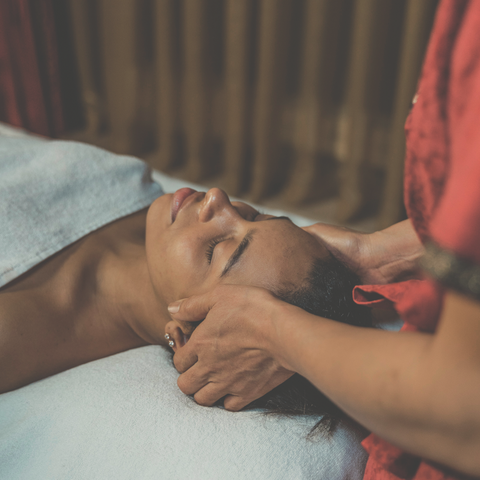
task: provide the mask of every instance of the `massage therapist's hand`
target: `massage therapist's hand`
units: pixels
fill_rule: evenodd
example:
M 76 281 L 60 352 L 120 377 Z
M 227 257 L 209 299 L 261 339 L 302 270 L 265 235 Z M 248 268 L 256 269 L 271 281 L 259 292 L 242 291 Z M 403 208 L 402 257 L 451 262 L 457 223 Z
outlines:
M 410 220 L 405 220 L 383 230 L 372 233 L 364 233 L 341 227 L 319 223 L 303 228 L 328 248 L 332 254 L 358 275 L 364 284 L 382 284 L 395 282 L 416 276 L 417 268 L 416 261 L 424 253 L 424 249 L 411 224 Z
M 373 267 L 371 258 L 370 237 L 368 234 L 342 227 L 322 223 L 318 223 L 304 228 L 305 230 L 326 246 L 331 253 L 360 277 L 363 283 L 380 283 L 377 273 Z
M 282 365 L 281 350 L 276 344 L 275 321 L 281 321 L 282 315 L 288 315 L 289 308 L 295 308 L 281 301 L 268 291 L 260 288 L 231 285 L 223 285 L 204 295 L 194 296 L 181 301 L 177 313 L 171 308 L 180 302 L 170 305 L 171 316 L 176 320 L 166 325 L 166 332 L 177 340 L 179 323 L 204 321 L 195 329 L 186 343 L 181 338 L 179 348 L 175 348 L 174 365 L 181 374 L 177 384 L 184 394 L 194 395 L 196 402 L 209 407 L 225 396 L 224 405 L 227 410 L 237 411 L 268 392 L 289 378 L 294 372 Z

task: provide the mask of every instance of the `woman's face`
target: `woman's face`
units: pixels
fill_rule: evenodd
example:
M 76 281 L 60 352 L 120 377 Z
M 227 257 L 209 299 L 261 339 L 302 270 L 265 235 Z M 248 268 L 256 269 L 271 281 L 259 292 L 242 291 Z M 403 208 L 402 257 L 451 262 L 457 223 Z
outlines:
M 216 187 L 205 193 L 187 189 L 180 189 L 174 194 L 167 194 L 160 197 L 153 203 L 148 211 L 146 229 L 146 247 L 149 272 L 156 292 L 167 303 L 196 294 L 205 293 L 219 284 L 241 284 L 263 287 L 271 290 L 299 286 L 307 275 L 313 259 L 327 255 L 326 251 L 311 235 L 295 225 L 288 218 L 262 214 L 243 202 L 231 202 L 225 193 Z

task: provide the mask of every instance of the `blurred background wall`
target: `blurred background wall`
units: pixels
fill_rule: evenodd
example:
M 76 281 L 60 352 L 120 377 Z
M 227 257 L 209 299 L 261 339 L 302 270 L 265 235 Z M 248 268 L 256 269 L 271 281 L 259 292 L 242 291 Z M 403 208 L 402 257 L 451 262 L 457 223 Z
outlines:
M 402 183 L 404 149 L 403 125 L 411 105 L 438 0 L 1 0 L 0 5 L 0 120 L 49 136 L 81 140 L 118 152 L 138 155 L 162 171 L 209 186 L 219 185 L 232 195 L 333 223 L 354 225 L 364 229 L 382 228 L 403 218 Z

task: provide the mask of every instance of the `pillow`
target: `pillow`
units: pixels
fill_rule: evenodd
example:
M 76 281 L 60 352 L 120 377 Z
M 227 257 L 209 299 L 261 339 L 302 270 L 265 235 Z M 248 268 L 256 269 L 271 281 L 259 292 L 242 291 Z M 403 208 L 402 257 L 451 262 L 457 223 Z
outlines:
M 318 418 L 287 418 L 264 415 L 258 411 L 232 413 L 223 409 L 201 407 L 180 392 L 176 384 L 178 375 L 171 362 L 169 352 L 157 345 L 132 350 L 82 365 L 14 391 L 0 395 L 0 477 L 11 480 L 46 479 L 172 479 L 273 479 L 362 480 L 367 455 L 360 444 L 360 434 L 341 425 L 331 438 L 306 439 L 307 434 Z

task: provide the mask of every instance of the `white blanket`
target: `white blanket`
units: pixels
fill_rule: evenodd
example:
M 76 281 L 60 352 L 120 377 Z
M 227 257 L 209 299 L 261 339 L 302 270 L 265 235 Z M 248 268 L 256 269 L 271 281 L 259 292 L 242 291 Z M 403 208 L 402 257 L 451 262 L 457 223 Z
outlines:
M 166 479 L 212 480 L 217 479 L 273 479 L 358 480 L 362 478 L 366 457 L 356 433 L 341 427 L 330 439 L 307 440 L 306 436 L 316 419 L 281 418 L 250 412 L 231 413 L 219 408 L 200 407 L 179 391 L 176 385 L 177 373 L 171 364 L 168 352 L 161 347 L 151 346 L 129 351 L 83 365 L 9 393 L 0 395 L 0 479 L 17 480 Z

